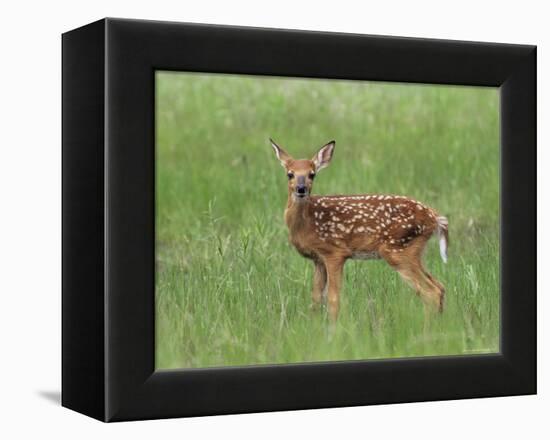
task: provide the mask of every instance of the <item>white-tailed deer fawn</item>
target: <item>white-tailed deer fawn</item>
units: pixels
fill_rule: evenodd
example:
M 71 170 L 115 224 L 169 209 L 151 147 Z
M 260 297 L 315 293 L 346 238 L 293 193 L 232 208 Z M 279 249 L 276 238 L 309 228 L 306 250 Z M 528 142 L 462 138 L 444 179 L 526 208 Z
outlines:
M 289 238 L 300 254 L 315 262 L 312 297 L 314 307 L 318 308 L 326 297 L 330 320 L 334 323 L 338 316 L 343 267 L 347 259 L 383 259 L 411 285 L 421 297 L 427 309 L 443 310 L 444 286 L 422 267 L 422 253 L 433 232 L 438 232 L 441 257 L 446 263 L 448 239 L 448 223 L 446 218 L 437 214 L 435 210 L 419 202 L 404 196 L 374 194 L 352 195 L 312 196 L 311 189 L 316 174 L 328 165 L 333 155 L 336 142 L 330 141 L 310 160 L 295 160 L 271 139 L 271 144 L 288 177 L 288 199 L 284 215 L 289 231 Z

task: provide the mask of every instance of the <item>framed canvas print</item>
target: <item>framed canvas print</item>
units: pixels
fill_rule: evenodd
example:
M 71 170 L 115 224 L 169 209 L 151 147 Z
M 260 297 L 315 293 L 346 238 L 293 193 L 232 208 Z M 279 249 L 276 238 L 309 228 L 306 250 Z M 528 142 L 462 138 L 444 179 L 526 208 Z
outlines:
M 105 19 L 63 34 L 63 405 L 103 421 L 112 421 L 527 394 L 536 393 L 535 179 L 536 159 L 536 50 L 534 46 L 418 39 L 112 19 Z

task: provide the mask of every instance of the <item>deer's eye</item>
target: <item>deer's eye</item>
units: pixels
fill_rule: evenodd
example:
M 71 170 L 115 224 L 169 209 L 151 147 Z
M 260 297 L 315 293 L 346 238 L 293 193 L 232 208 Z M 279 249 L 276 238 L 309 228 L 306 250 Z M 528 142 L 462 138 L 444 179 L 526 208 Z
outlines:
M 310 172 L 309 177 L 312 181 L 314 179 L 316 174 L 314 172 Z
M 290 172 L 289 171 L 287 175 L 289 180 L 292 180 L 290 179 L 294 178 L 294 173 Z

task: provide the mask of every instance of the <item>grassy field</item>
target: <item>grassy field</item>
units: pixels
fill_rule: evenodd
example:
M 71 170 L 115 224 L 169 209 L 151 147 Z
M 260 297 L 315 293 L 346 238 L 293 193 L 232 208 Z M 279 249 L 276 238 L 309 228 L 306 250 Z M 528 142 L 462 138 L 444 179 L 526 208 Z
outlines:
M 499 97 L 497 89 L 185 74 L 157 73 L 157 189 L 156 368 L 203 367 L 497 352 L 499 348 Z M 421 301 L 383 261 L 347 262 L 340 317 L 333 336 L 329 338 L 326 314 L 309 312 L 312 266 L 289 245 L 283 215 L 286 198 L 286 176 L 268 143 L 271 136 L 296 157 L 311 157 L 327 140 L 336 139 L 336 149 L 331 165 L 316 178 L 314 194 L 376 193 L 406 194 L 428 204 L 450 219 L 449 264 L 441 263 L 435 238 L 430 242 L 425 257 L 427 267 L 447 287 L 445 312 L 431 323 L 429 332 L 423 332 L 424 315 Z

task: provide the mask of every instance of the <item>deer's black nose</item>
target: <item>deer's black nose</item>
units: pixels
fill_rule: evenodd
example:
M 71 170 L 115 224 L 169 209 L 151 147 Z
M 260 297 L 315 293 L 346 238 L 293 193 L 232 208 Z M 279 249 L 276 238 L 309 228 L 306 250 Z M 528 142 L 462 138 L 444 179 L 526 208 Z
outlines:
M 296 191 L 299 194 L 306 194 L 306 189 L 307 189 L 305 185 L 299 185 L 301 186 L 297 186 Z

